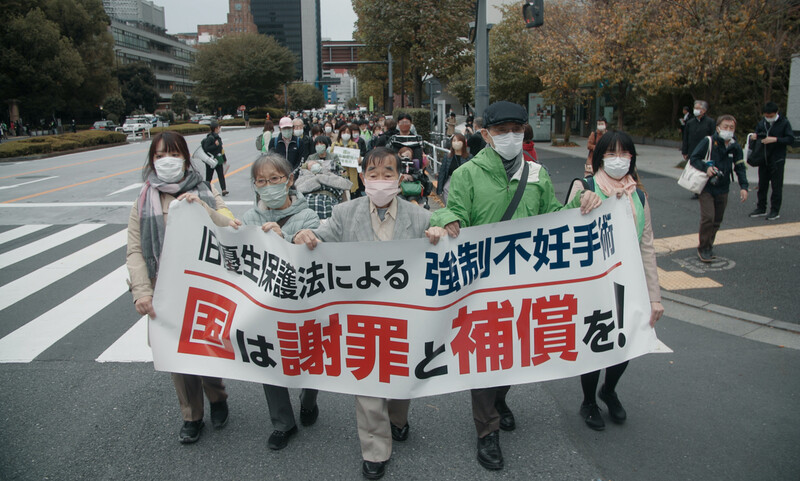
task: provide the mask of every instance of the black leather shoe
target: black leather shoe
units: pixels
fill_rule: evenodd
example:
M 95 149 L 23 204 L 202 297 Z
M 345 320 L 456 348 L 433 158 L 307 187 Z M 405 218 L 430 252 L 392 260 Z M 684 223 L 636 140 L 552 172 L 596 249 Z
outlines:
M 391 425 L 391 430 L 392 440 L 400 442 L 407 440 L 409 433 L 410 428 L 408 422 L 401 428 L 398 427 L 390 423 Z
M 477 445 L 477 460 L 483 467 L 489 470 L 498 470 L 503 469 L 504 463 L 499 441 L 499 431 L 495 431 L 481 438 L 478 438 Z
M 373 462 L 364 460 L 362 463 L 362 473 L 364 477 L 371 480 L 375 480 L 379 479 L 383 477 L 385 473 L 387 461 L 379 462 Z
M 220 428 L 225 426 L 228 420 L 229 415 L 229 411 L 228 406 L 226 401 L 223 401 L 215 403 L 210 403 L 210 416 L 212 424 L 214 428 Z
M 289 438 L 298 432 L 297 426 L 293 426 L 290 430 L 286 431 L 281 431 L 277 430 L 273 431 L 268 441 L 268 447 L 273 450 L 280 450 L 284 448 L 288 445 Z
M 624 423 L 627 417 L 626 412 L 620 402 L 616 393 L 614 392 L 606 392 L 604 384 L 598 393 L 598 396 L 607 406 L 611 420 L 617 423 Z
M 202 419 L 197 421 L 185 421 L 180 431 L 179 435 L 179 439 L 181 443 L 187 444 L 196 442 L 199 439 L 204 423 Z
M 497 400 L 495 403 L 495 407 L 500 415 L 500 421 L 499 426 L 501 430 L 507 431 L 511 431 L 515 429 L 515 420 L 514 416 L 512 412 L 504 400 Z
M 316 421 L 319 414 L 319 410 L 317 404 L 311 410 L 307 409 L 301 407 L 300 414 L 300 419 L 301 425 L 305 426 L 309 426 L 313 425 Z
M 582 403 L 580 410 L 580 414 L 584 419 L 586 424 L 592 429 L 598 431 L 604 430 L 605 424 L 600 414 L 599 406 L 595 402 L 591 403 Z

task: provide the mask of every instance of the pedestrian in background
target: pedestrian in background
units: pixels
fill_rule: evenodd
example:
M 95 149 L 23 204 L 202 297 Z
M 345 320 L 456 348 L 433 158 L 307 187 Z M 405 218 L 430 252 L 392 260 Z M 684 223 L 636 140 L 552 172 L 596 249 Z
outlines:
M 233 218 L 219 194 L 191 167 L 189 150 L 185 140 L 180 134 L 168 131 L 154 135 L 143 170 L 144 184 L 129 216 L 126 264 L 129 272 L 130 288 L 138 314 L 156 318 L 152 302 L 170 204 L 174 199 L 200 203 L 215 225 L 238 228 L 241 223 Z M 228 420 L 227 392 L 221 379 L 213 377 L 172 373 L 172 377 L 184 422 L 178 436 L 181 443 L 193 443 L 198 440 L 204 425 L 204 392 L 209 400 L 211 421 L 215 428 L 222 428 Z
M 222 195 L 225 196 L 229 193 L 226 188 L 226 184 L 224 172 L 224 166 L 226 159 L 223 150 L 222 140 L 219 135 L 221 128 L 217 121 L 212 121 L 210 124 L 211 131 L 201 143 L 203 150 L 208 154 L 217 159 L 217 163 L 214 168 L 206 164 L 206 181 L 209 182 L 213 179 L 214 172 L 216 172 L 222 191 Z
M 713 247 L 716 234 L 720 227 L 726 209 L 732 174 L 736 173 L 740 187 L 740 201 L 745 202 L 748 196 L 748 185 L 742 149 L 734 137 L 736 121 L 732 115 L 723 115 L 718 118 L 715 132 L 712 137 L 707 137 L 699 143 L 689 159 L 693 167 L 708 174 L 709 180 L 699 195 L 700 215 L 699 242 L 697 250 L 698 256 L 703 263 L 710 263 L 715 258 Z
M 258 225 L 266 233 L 270 232 L 290 242 L 299 230 L 317 228 L 320 223 L 319 217 L 308 205 L 303 195 L 292 188 L 294 182 L 293 169 L 285 158 L 275 153 L 269 153 L 258 158 L 251 167 L 251 181 L 255 192 L 256 206 L 245 213 L 242 218 L 244 225 Z M 274 431 L 268 439 L 268 447 L 273 450 L 281 450 L 287 446 L 290 438 L 298 431 L 294 416 L 288 388 L 280 386 L 264 384 L 263 386 Z M 319 412 L 316 400 L 318 391 L 314 389 L 302 389 L 300 395 L 300 421 L 303 426 L 311 426 L 316 422 Z
M 636 169 L 636 153 L 634 144 L 630 136 L 623 132 L 609 132 L 601 137 L 594 148 L 591 170 L 596 174 L 584 179 L 584 187 L 594 192 L 603 199 L 614 196 L 628 200 L 631 205 L 637 232 L 651 309 L 649 321 L 651 329 L 662 315 L 664 310 L 661 300 L 655 252 L 651 215 L 647 198 L 641 186 Z M 607 407 L 611 420 L 617 423 L 623 423 L 626 419 L 626 412 L 618 398 L 616 391 L 617 385 L 629 362 L 628 361 L 606 368 L 605 384 L 597 391 L 600 375 L 600 370 L 581 375 L 581 384 L 584 398 L 580 408 L 580 413 L 587 425 L 594 430 L 603 430 L 605 425 L 595 398 L 595 391 Z
M 436 192 L 441 198 L 443 203 L 446 205 L 449 192 L 450 179 L 455 170 L 472 158 L 466 146 L 466 140 L 463 134 L 457 133 L 452 136 L 450 152 L 443 159 L 439 172 L 437 182 Z
M 764 118 L 758 122 L 755 133 L 762 141 L 766 155 L 765 161 L 758 166 L 759 178 L 757 196 L 757 208 L 750 213 L 750 217 L 766 216 L 767 221 L 779 219 L 782 200 L 782 192 L 787 146 L 794 144 L 794 137 L 792 127 L 787 119 L 779 114 L 777 105 L 773 102 L 767 102 L 763 109 Z M 772 188 L 769 214 L 767 214 L 767 196 L 770 184 Z
M 597 144 L 600 139 L 607 131 L 607 120 L 602 116 L 597 119 L 596 126 L 596 130 L 591 133 L 587 141 L 588 156 L 585 164 L 584 175 L 588 176 L 593 174 L 592 166 L 593 162 L 593 153 Z
M 693 117 L 687 120 L 682 138 L 682 153 L 684 160 L 688 160 L 690 155 L 692 154 L 701 140 L 714 134 L 716 126 L 714 120 L 706 115 L 708 108 L 708 103 L 702 100 L 697 100 L 694 104 Z
M 454 112 L 450 112 L 449 116 L 446 123 L 446 134 L 449 138 L 450 137 L 455 133 L 456 121 L 456 115 Z
M 467 141 L 467 145 L 470 153 L 473 157 L 479 153 L 486 145 L 486 143 L 482 136 L 481 131 L 483 127 L 483 117 L 476 117 L 473 122 L 474 128 L 474 133 L 468 137 Z

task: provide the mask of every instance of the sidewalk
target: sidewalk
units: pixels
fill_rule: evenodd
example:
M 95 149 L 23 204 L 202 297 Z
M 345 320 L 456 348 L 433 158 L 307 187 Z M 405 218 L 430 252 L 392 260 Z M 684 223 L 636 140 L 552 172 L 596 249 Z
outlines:
M 670 177 L 677 180 L 683 170 L 675 166 L 682 160 L 682 155 L 678 149 L 666 147 L 637 144 L 636 148 L 637 152 L 637 168 L 641 171 Z M 574 136 L 569 139 L 578 144 L 578 147 L 554 147 L 548 142 L 538 142 L 535 146 L 537 150 L 545 150 L 586 159 L 588 155 L 587 144 L 587 138 Z M 800 185 L 800 162 L 796 159 L 787 159 L 784 176 L 784 185 Z M 747 176 L 751 181 L 753 191 L 757 185 L 758 169 L 748 166 Z

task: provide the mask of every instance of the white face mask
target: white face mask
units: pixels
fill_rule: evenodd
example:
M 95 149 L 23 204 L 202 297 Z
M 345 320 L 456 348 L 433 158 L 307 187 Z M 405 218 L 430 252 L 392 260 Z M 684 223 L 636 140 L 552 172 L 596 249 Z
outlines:
M 303 129 L 294 129 L 293 132 L 296 137 L 302 137 L 304 132 Z
M 772 118 L 764 117 L 766 121 L 766 122 L 770 123 L 774 123 L 778 118 L 778 114 L 776 114 L 774 118 Z
M 317 154 L 321 154 L 326 151 L 326 146 L 323 144 L 317 144 L 315 147 L 316 152 Z
M 509 160 L 514 159 L 519 155 L 522 150 L 522 145 L 524 134 L 511 132 L 495 136 L 491 136 L 493 143 L 493 149 L 504 159 Z
M 351 135 L 349 134 L 341 134 L 341 140 L 345 143 L 349 141 L 351 137 Z
M 724 141 L 728 141 L 732 139 L 734 135 L 734 131 L 726 130 L 719 130 L 718 133 L 719 137 Z
M 603 170 L 611 177 L 618 180 L 625 176 L 628 172 L 630 168 L 631 159 L 618 156 L 612 157 L 603 157 Z
M 597 126 L 597 130 L 602 132 L 606 130 L 606 125 L 603 123 L 598 123 Z
M 355 141 L 357 141 L 359 137 L 359 133 L 353 133 L 352 135 L 352 139 Z
M 325 126 L 324 129 L 326 133 L 326 134 L 330 134 L 332 131 L 332 127 L 330 126 Z
M 454 141 L 453 143 L 452 141 L 452 148 L 458 153 L 460 152 L 463 146 L 463 142 L 458 141 Z
M 281 130 L 281 134 L 283 138 L 287 138 L 287 139 L 292 137 L 293 132 L 291 128 L 282 128 Z
M 701 115 L 702 111 L 699 109 L 694 109 L 693 112 L 694 116 L 697 117 Z
M 184 172 L 183 168 L 185 163 L 184 159 L 173 157 L 162 157 L 154 161 L 154 167 L 157 177 L 161 180 L 167 183 L 173 183 L 177 182 L 183 178 Z
M 287 182 L 273 185 L 268 184 L 261 187 L 256 187 L 257 192 L 261 201 L 262 201 L 271 209 L 280 209 L 286 202 L 288 191 L 287 185 L 288 183 L 288 179 Z

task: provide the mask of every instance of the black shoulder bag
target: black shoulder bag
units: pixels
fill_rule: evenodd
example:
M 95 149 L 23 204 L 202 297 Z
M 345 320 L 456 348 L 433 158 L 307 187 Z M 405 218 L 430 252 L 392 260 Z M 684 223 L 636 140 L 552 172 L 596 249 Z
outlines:
M 529 168 L 528 161 L 523 160 L 522 164 L 524 164 L 520 181 L 514 195 L 503 216 L 500 221 L 505 221 L 510 220 L 513 214 L 516 210 L 523 194 L 527 183 Z

